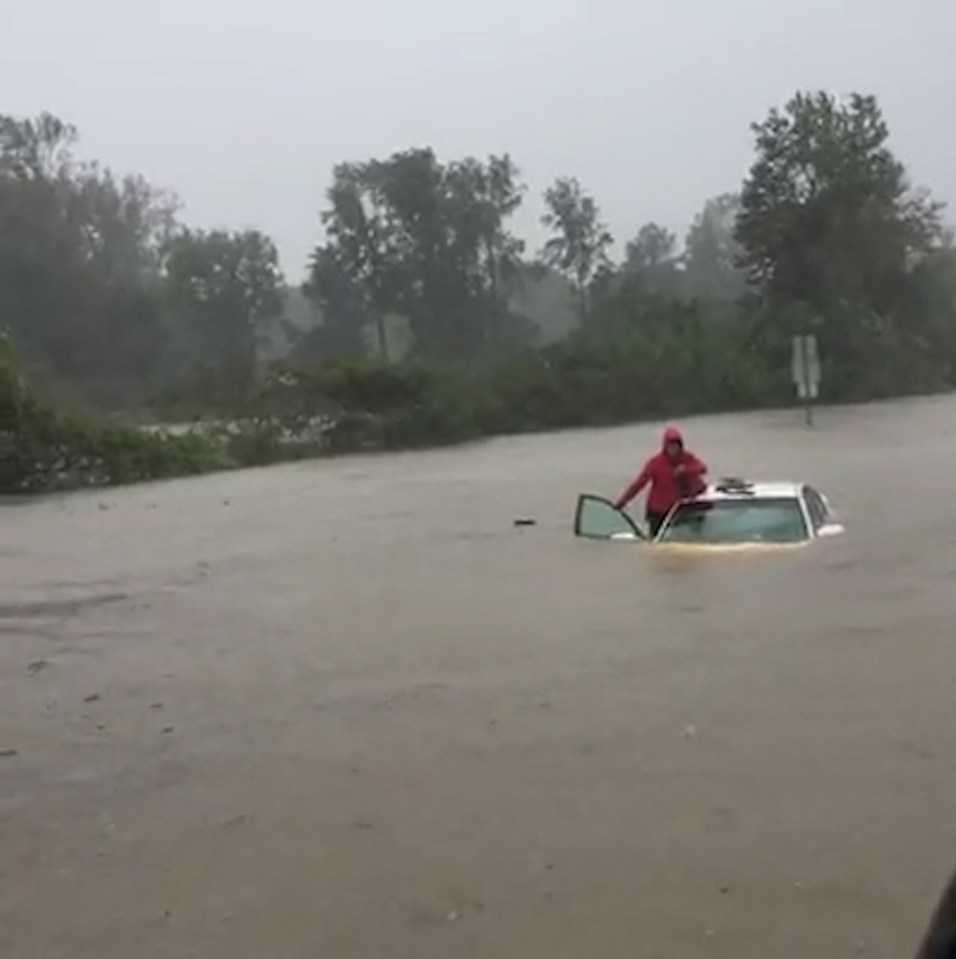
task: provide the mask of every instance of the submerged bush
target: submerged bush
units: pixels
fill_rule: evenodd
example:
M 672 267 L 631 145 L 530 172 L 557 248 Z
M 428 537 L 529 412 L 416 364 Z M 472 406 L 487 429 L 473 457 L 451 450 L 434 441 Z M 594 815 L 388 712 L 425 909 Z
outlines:
M 85 411 L 73 411 L 59 402 L 21 368 L 10 343 L 0 337 L 0 493 L 14 493 L 98 485 L 111 485 L 204 472 L 230 465 L 209 442 L 196 435 L 174 436 L 162 431 L 147 432 L 130 425 L 106 420 Z
M 431 365 L 420 362 L 342 361 L 273 369 L 243 395 L 211 399 L 207 382 L 197 394 L 181 388 L 174 395 L 175 413 L 191 409 L 196 421 L 183 433 L 144 429 L 84 412 L 72 412 L 23 371 L 8 342 L 0 341 L 0 493 L 141 481 L 346 452 L 415 448 L 461 442 L 488 435 L 589 426 L 781 404 L 790 401 L 788 339 L 768 337 L 760 317 L 707 315 L 696 303 L 673 303 L 641 318 L 611 315 L 550 347 L 525 352 L 477 369 Z M 825 364 L 824 393 L 835 399 L 865 399 L 948 385 L 945 369 L 929 349 L 890 338 L 891 329 L 882 338 L 869 340 L 866 364 Z

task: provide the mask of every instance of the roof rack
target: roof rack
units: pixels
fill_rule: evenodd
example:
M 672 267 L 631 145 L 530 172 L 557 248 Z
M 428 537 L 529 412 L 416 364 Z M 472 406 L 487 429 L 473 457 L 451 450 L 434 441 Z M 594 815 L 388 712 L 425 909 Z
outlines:
M 714 488 L 719 492 L 724 493 L 748 493 L 752 494 L 754 490 L 753 484 L 742 478 L 736 477 L 725 477 L 720 479 L 714 484 Z

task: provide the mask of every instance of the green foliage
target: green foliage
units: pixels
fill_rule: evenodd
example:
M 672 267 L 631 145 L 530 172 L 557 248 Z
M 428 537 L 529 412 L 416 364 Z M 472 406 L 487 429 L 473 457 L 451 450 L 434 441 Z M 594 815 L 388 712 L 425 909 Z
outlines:
M 707 201 L 688 231 L 683 257 L 685 292 L 694 298 L 727 303 L 737 301 L 744 291 L 745 278 L 738 264 L 743 252 L 735 236 L 737 221 L 741 208 L 741 200 L 739 194 L 724 194 Z
M 526 193 L 509 155 L 441 161 L 430 148 L 335 167 L 322 220 L 324 231 L 301 294 L 285 290 L 274 244 L 259 232 L 192 231 L 177 220 L 175 200 L 138 177 L 122 177 L 72 156 L 77 132 L 55 117 L 0 118 L 0 314 L 27 365 L 56 385 L 55 399 L 26 374 L 7 343 L 0 350 L 0 485 L 4 491 L 138 480 L 354 450 L 406 448 L 514 431 L 570 427 L 791 402 L 790 336 L 816 332 L 823 362 L 823 399 L 840 401 L 952 388 L 956 383 L 956 252 L 941 225 L 941 207 L 910 187 L 875 99 L 859 95 L 843 101 L 822 93 L 801 94 L 754 126 L 756 158 L 740 191 L 708 200 L 682 241 L 658 223 L 643 226 L 616 263 L 598 205 L 575 178 L 560 178 L 543 195 L 548 238 L 540 262 L 530 261 L 510 225 Z M 148 397 L 165 421 L 193 423 L 183 436 L 70 410 L 64 391 L 110 408 L 142 408 Z
M 778 346 L 793 333 L 814 330 L 829 368 L 827 383 L 832 397 L 862 399 L 923 385 L 927 390 L 947 380 L 954 355 L 938 351 L 943 342 L 951 352 L 951 338 L 939 334 L 956 320 L 952 298 L 944 305 L 932 287 L 943 279 L 925 265 L 938 262 L 949 245 L 940 227 L 940 207 L 909 187 L 904 168 L 889 149 L 887 125 L 874 98 L 856 95 L 844 103 L 825 93 L 796 95 L 782 111 L 773 110 L 765 121 L 754 126 L 757 157 L 744 186 L 736 233 L 749 282 L 760 298 L 769 342 Z
M 560 178 L 543 194 L 546 210 L 541 219 L 542 224 L 552 230 L 554 235 L 547 241 L 542 252 L 542 262 L 563 274 L 572 284 L 577 300 L 580 319 L 587 320 L 590 310 L 589 297 L 591 286 L 603 270 L 609 267 L 608 250 L 614 239 L 601 219 L 599 209 L 593 198 L 584 192 L 577 178 Z
M 647 223 L 639 231 L 635 238 L 626 244 L 625 255 L 625 267 L 636 272 L 645 271 L 651 272 L 673 266 L 678 259 L 678 248 L 677 237 L 669 230 L 655 223 Z
M 360 354 L 365 335 L 373 329 L 378 355 L 387 361 L 396 354 L 387 334 L 389 317 L 404 317 L 412 333 L 414 350 L 421 356 L 446 359 L 473 359 L 495 354 L 521 334 L 522 328 L 507 306 L 522 274 L 520 258 L 524 245 L 507 231 L 505 223 L 521 203 L 522 188 L 511 158 L 491 156 L 485 164 L 473 158 L 442 165 L 430 149 L 415 149 L 392 155 L 388 160 L 342 164 L 336 167 L 328 195 L 329 207 L 322 215 L 327 241 L 315 250 L 305 291 L 323 315 L 327 339 L 352 356 Z
M 0 311 L 26 360 L 102 406 L 120 407 L 143 401 L 149 394 L 200 365 L 222 368 L 245 389 L 254 376 L 257 350 L 263 332 L 282 315 L 281 279 L 274 245 L 257 231 L 237 233 L 189 231 L 176 224 L 177 201 L 136 175 L 119 178 L 94 163 L 80 163 L 73 158 L 76 130 L 45 114 L 36 120 L 0 116 Z
M 154 383 L 163 370 L 156 356 L 161 353 L 165 335 L 158 278 L 159 252 L 172 223 L 175 202 L 137 177 L 118 178 L 94 164 L 79 164 L 71 155 L 77 131 L 55 118 L 44 115 L 33 121 L 0 116 L 0 314 L 27 360 L 44 368 L 59 381 L 69 382 L 105 404 L 120 404 Z
M 328 451 L 403 448 L 460 441 L 486 432 L 485 403 L 477 378 L 466 373 L 413 361 L 392 365 L 377 359 L 352 363 L 333 361 L 311 368 L 285 370 L 271 378 L 268 387 L 260 393 L 252 407 L 301 436 L 310 429 Z
M 164 432 L 149 433 L 127 425 L 100 419 L 88 413 L 72 412 L 39 387 L 22 369 L 8 340 L 0 337 L 0 492 L 7 494 L 92 485 L 110 485 L 204 472 L 228 465 L 211 446 L 196 436 L 172 436 Z
M 624 261 L 616 275 L 607 273 L 593 291 L 599 294 L 606 293 L 609 288 L 617 288 L 626 283 L 633 295 L 642 295 L 652 298 L 660 297 L 681 298 L 685 280 L 676 234 L 655 223 L 647 223 L 640 229 L 635 237 L 626 244 Z
M 498 398 L 500 420 L 496 428 L 509 431 L 601 425 L 652 418 L 760 406 L 780 397 L 765 367 L 746 352 L 750 329 L 742 322 L 722 323 L 703 313 L 699 305 L 661 301 L 652 320 L 628 324 L 635 317 L 622 317 L 618 327 L 594 327 L 544 351 L 509 362 L 491 377 L 491 393 Z
M 164 249 L 165 301 L 168 312 L 176 321 L 175 338 L 183 364 L 217 369 L 239 390 L 249 389 L 255 377 L 258 347 L 283 314 L 282 279 L 275 245 L 266 237 L 254 229 L 236 233 L 182 230 L 167 242 Z

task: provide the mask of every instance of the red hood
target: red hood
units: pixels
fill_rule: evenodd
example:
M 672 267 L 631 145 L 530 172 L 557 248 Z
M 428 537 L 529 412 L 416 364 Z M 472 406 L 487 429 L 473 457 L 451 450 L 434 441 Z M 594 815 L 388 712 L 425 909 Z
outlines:
M 684 443 L 683 436 L 680 430 L 677 427 L 671 426 L 666 428 L 663 434 L 662 444 L 662 448 L 666 448 L 667 444 L 673 442 L 679 442 L 683 447 Z

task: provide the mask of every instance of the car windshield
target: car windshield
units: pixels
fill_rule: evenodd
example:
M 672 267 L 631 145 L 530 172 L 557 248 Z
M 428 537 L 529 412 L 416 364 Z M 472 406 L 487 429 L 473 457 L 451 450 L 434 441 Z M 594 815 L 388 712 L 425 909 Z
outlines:
M 780 497 L 779 498 L 741 499 L 690 502 L 678 506 L 661 531 L 659 541 L 670 543 L 729 544 L 742 543 L 784 543 L 799 542 L 808 539 L 808 532 L 798 497 Z

